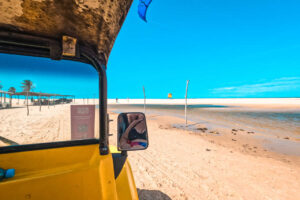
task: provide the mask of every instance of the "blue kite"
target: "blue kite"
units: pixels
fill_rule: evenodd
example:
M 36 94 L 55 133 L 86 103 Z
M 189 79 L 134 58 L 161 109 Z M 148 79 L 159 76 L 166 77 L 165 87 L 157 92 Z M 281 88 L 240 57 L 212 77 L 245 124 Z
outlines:
M 141 19 L 142 19 L 146 22 L 147 22 L 146 17 L 146 13 L 149 6 L 152 1 L 153 0 L 140 0 L 140 2 L 138 6 L 138 13 Z

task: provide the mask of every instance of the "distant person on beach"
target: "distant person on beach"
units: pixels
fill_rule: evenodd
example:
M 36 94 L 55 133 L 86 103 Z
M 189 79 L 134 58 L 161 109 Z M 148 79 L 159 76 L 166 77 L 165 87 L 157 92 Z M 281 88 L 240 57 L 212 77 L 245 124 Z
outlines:
M 116 103 L 118 103 L 118 98 L 116 98 Z

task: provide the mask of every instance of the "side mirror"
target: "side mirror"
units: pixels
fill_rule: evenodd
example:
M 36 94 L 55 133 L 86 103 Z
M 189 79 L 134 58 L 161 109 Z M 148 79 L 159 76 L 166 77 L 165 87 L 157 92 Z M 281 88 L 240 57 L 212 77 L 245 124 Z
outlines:
M 119 114 L 118 119 L 118 123 L 117 121 L 118 127 L 117 132 L 118 132 L 117 136 L 118 140 L 118 150 L 121 151 L 143 150 L 148 147 L 148 134 L 145 115 L 142 113 L 135 112 L 131 112 L 129 113 L 123 113 Z

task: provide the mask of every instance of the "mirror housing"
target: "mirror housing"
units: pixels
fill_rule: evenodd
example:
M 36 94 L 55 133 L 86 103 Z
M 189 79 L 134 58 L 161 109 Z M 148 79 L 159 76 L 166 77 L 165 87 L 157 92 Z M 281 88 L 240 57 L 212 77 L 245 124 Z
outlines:
M 128 113 L 123 113 L 119 114 L 117 124 L 117 140 L 118 150 L 121 151 L 126 151 L 143 150 L 148 148 L 148 144 L 149 144 L 147 127 L 146 122 L 146 118 L 144 113 L 136 112 L 130 112 Z

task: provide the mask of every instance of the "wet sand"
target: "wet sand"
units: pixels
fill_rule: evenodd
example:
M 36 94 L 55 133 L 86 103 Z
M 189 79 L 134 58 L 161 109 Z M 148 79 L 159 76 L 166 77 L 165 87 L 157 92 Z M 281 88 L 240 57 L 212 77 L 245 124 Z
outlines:
M 238 131 L 240 135 L 244 135 L 251 139 L 263 144 L 265 148 L 282 154 L 300 156 L 300 109 L 272 108 L 265 108 L 255 107 L 253 104 L 251 107 L 241 106 L 217 105 L 209 104 L 189 105 L 187 111 L 189 123 L 187 127 L 174 123 L 171 125 L 179 128 L 183 128 L 198 133 L 212 133 L 216 132 L 221 137 L 226 137 L 229 135 L 236 135 Z M 149 114 L 153 114 L 165 116 L 173 116 L 184 119 L 184 105 L 167 105 L 147 104 L 146 111 Z M 144 106 L 140 104 L 113 104 L 108 107 L 116 112 L 128 111 L 143 112 L 144 110 Z M 200 128 L 205 126 L 205 130 Z

